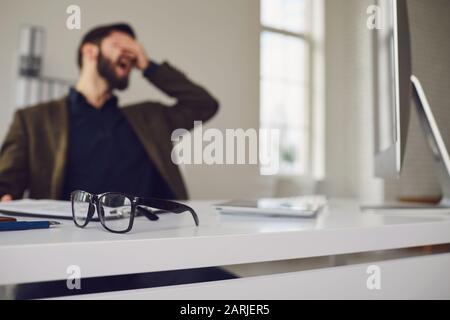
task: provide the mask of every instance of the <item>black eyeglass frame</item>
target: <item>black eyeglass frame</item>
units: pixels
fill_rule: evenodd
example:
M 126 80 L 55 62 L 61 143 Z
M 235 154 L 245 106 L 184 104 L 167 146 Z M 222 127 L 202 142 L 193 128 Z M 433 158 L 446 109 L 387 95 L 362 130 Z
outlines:
M 195 211 L 190 207 L 186 205 L 173 201 L 154 198 L 146 198 L 133 196 L 118 192 L 109 192 L 96 195 L 82 190 L 76 190 L 71 193 L 71 204 L 73 220 L 76 226 L 82 228 L 86 227 L 93 217 L 96 211 L 102 226 L 108 231 L 121 234 L 129 232 L 133 228 L 134 219 L 137 215 L 137 211 L 142 214 L 151 221 L 155 221 L 159 219 L 157 215 L 158 213 L 167 212 L 178 214 L 185 212 L 190 212 L 194 220 L 197 227 L 199 226 L 199 218 Z M 119 195 L 129 200 L 131 205 L 131 209 L 128 228 L 121 231 L 113 230 L 107 227 L 105 220 L 104 211 L 101 205 L 101 199 L 109 195 Z M 74 199 L 76 194 L 81 192 L 89 196 L 89 208 L 87 214 L 85 224 L 80 225 L 77 221 L 75 214 Z M 146 206 L 160 210 L 157 211 L 151 211 L 141 206 Z

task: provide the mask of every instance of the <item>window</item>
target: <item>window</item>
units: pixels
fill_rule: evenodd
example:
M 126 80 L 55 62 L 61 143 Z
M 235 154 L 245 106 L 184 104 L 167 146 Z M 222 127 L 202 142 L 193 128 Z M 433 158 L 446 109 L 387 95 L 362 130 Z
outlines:
M 306 175 L 312 170 L 311 165 L 313 151 L 311 147 L 312 132 L 311 127 L 312 119 L 310 107 L 311 85 L 311 75 L 312 69 L 310 61 L 311 45 L 310 34 L 311 0 L 261 0 L 260 69 L 260 99 L 261 103 L 260 116 L 260 128 L 265 129 L 280 129 L 279 162 L 279 175 Z M 262 175 L 268 174 L 262 166 L 260 170 Z M 263 141 L 262 146 L 266 145 Z

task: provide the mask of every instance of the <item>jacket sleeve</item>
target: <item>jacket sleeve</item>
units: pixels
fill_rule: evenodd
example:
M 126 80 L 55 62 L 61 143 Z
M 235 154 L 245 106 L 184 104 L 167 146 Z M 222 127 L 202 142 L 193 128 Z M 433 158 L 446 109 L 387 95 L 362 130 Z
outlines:
M 22 198 L 24 191 L 28 185 L 28 177 L 29 173 L 28 160 L 28 140 L 23 118 L 19 110 L 14 115 L 13 121 L 8 132 L 5 140 L 0 150 L 0 197 L 6 194 L 12 195 L 13 199 L 17 199 Z
M 217 100 L 205 89 L 189 80 L 183 73 L 177 70 L 168 63 L 164 63 L 149 75 L 145 75 L 150 82 L 163 92 L 177 100 L 176 104 L 170 107 L 166 108 L 165 112 L 167 120 L 172 130 L 179 129 L 184 129 L 191 130 L 194 126 L 194 121 L 200 121 L 205 122 L 214 116 L 218 110 L 219 104 Z

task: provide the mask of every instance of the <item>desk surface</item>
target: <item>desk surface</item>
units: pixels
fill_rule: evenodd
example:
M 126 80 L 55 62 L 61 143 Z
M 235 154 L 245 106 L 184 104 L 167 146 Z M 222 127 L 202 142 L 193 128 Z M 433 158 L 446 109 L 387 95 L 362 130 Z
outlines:
M 64 225 L 52 229 L 5 232 L 0 233 L 0 285 L 61 279 L 67 279 L 67 268 L 72 265 L 80 266 L 83 277 L 88 277 L 212 266 L 218 266 L 322 256 L 450 243 L 450 211 L 419 210 L 406 212 L 392 210 L 381 214 L 377 213 L 361 212 L 357 203 L 350 200 L 332 200 L 327 208 L 315 219 L 273 218 L 220 215 L 216 213 L 210 202 L 193 201 L 188 203 L 197 211 L 200 218 L 200 227 L 196 228 L 189 214 L 176 215 L 172 214 L 162 215 L 158 222 L 152 222 L 142 218 L 136 219 L 132 233 L 121 235 L 106 232 L 99 223 L 92 223 L 85 229 L 76 228 L 72 221 L 62 221 Z

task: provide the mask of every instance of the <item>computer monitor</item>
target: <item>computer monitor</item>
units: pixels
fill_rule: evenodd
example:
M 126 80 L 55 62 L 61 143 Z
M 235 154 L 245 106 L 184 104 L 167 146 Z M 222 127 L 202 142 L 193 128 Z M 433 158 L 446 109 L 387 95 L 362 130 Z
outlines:
M 407 4 L 406 0 L 379 0 L 378 3 L 381 14 L 379 18 L 383 20 L 380 27 L 375 34 L 375 38 L 377 51 L 375 55 L 376 90 L 375 113 L 375 176 L 383 178 L 396 178 L 400 173 L 404 158 L 409 124 L 411 100 L 411 50 Z
M 376 107 L 375 116 L 375 176 L 383 178 L 398 178 L 401 171 L 405 154 L 408 132 L 411 106 L 415 105 L 420 122 L 434 160 L 437 176 L 441 187 L 442 197 L 439 207 L 450 207 L 450 156 L 438 127 L 424 90 L 418 78 L 412 74 L 411 63 L 412 65 L 410 34 L 408 15 L 407 0 L 378 0 L 379 8 L 381 9 L 383 22 L 375 37 L 376 45 L 375 64 L 376 86 L 375 103 Z

